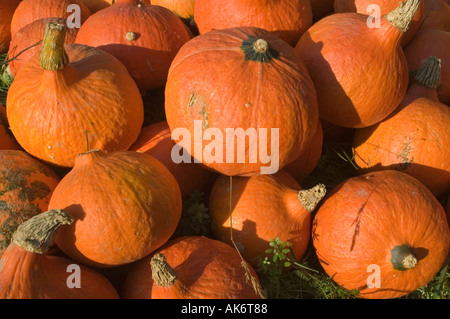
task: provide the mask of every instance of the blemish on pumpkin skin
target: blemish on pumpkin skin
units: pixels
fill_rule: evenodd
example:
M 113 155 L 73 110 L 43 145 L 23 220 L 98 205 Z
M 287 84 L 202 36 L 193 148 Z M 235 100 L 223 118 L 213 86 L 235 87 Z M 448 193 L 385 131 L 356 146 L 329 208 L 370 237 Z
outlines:
M 201 104 L 201 108 L 199 112 L 197 113 L 200 114 L 204 119 L 204 124 L 202 125 L 202 129 L 205 129 L 209 127 L 209 123 L 208 114 L 206 110 L 207 105 L 203 97 L 199 95 L 195 94 L 195 92 L 191 92 L 191 93 L 188 100 L 188 112 L 191 116 L 192 118 L 194 117 L 192 113 L 193 111 L 193 107 L 198 104 Z

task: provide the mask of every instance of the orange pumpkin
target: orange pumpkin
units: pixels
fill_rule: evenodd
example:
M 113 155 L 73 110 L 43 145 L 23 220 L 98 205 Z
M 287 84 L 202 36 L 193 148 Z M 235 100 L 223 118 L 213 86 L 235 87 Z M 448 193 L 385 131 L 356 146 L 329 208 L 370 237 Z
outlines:
M 419 69 L 423 60 L 431 56 L 435 56 L 441 59 L 441 85 L 437 88 L 439 100 L 450 107 L 450 33 L 442 30 L 426 29 L 425 30 L 419 31 L 405 49 L 405 53 L 408 63 L 409 70 L 413 73 Z M 409 82 L 413 83 L 415 79 L 411 78 Z
M 172 151 L 176 145 L 172 139 L 170 130 L 166 121 L 162 121 L 148 126 L 144 126 L 138 139 L 129 149 L 131 151 L 143 152 L 154 157 L 163 163 L 169 169 L 176 179 L 180 187 L 183 199 L 193 192 L 197 190 L 205 192 L 209 191 L 216 177 L 215 173 L 202 167 L 197 163 L 192 162 L 188 163 L 183 162 L 179 163 L 175 163 L 172 157 Z
M 264 259 L 267 255 L 265 251 L 269 248 L 270 239 L 278 238 L 284 242 L 290 242 L 295 258 L 301 260 L 308 246 L 310 235 L 311 213 L 325 194 L 325 187 L 320 184 L 309 190 L 302 190 L 300 186 L 291 175 L 282 170 L 272 175 L 263 175 L 251 177 L 230 177 L 222 176 L 218 178 L 211 191 L 209 202 L 209 211 L 213 236 L 217 239 L 233 245 L 232 238 L 243 256 L 252 266 L 256 267 L 260 258 Z
M 22 222 L 30 218 L 47 210 L 50 198 L 60 179 L 51 168 L 42 163 L 21 150 L 0 150 L 0 257 L 9 244 L 13 233 Z
M 173 234 L 181 216 L 182 202 L 180 189 L 174 177 L 164 165 L 150 155 L 136 152 L 106 152 L 98 150 L 91 150 L 76 157 L 75 167 L 63 177 L 52 195 L 49 206 L 50 209 L 63 209 L 76 219 L 72 225 L 62 227 L 58 233 L 55 241 L 58 247 L 72 259 L 91 266 L 102 267 L 118 266 L 133 262 L 144 257 L 164 244 Z
M 81 27 L 77 35 L 76 43 L 83 44 L 99 48 L 113 55 L 123 63 L 142 91 L 164 86 L 167 79 L 167 75 L 171 62 L 182 45 L 189 40 L 190 36 L 186 27 L 180 19 L 168 9 L 158 6 L 143 4 L 136 0 L 118 0 L 111 6 L 92 15 Z
M 310 0 L 255 0 L 251 1 L 243 0 L 229 0 L 225 1 L 215 0 L 196 0 L 194 11 L 194 19 L 201 35 L 210 31 L 244 26 L 251 27 L 256 27 L 270 31 L 281 39 L 294 46 L 300 37 L 312 24 L 312 14 Z
M 319 261 L 326 272 L 336 283 L 349 290 L 355 289 L 359 291 L 358 297 L 372 299 L 397 298 L 408 294 L 427 284 L 434 278 L 445 262 L 450 246 L 450 232 L 443 207 L 426 187 L 410 175 L 394 170 L 385 170 L 370 173 L 343 181 L 325 198 L 314 219 L 312 233 L 313 242 Z
M 397 8 L 401 1 L 397 0 L 334 0 L 334 10 L 336 13 L 355 12 L 366 15 L 372 15 L 374 18 L 378 13 L 382 16 L 387 14 Z M 424 1 L 422 0 L 407 29 L 404 33 L 401 40 L 401 45 L 404 46 L 412 39 L 423 21 L 425 14 L 424 12 L 425 4 L 428 0 Z M 379 11 L 375 11 L 373 8 L 374 4 L 379 7 Z
M 194 16 L 194 9 L 196 0 L 153 0 L 150 2 L 154 5 L 158 5 L 166 8 L 170 10 L 178 16 L 183 19 L 192 19 Z
M 9 63 L 9 70 L 14 77 L 23 64 L 27 61 L 34 55 L 42 50 L 42 41 L 44 37 L 46 24 L 55 22 L 60 23 L 65 23 L 65 19 L 61 18 L 44 18 L 32 22 L 25 26 L 14 35 L 12 37 L 8 53 L 8 56 L 11 61 Z M 74 43 L 76 35 L 78 28 L 67 28 L 65 40 L 65 44 Z
M 436 196 L 450 192 L 450 148 L 446 146 L 450 144 L 450 107 L 439 102 L 436 90 L 440 82 L 440 60 L 435 57 L 431 57 L 424 61 L 416 76 L 416 83 L 409 90 L 402 102 L 393 114 L 386 119 L 373 126 L 356 130 L 353 145 L 356 164 L 361 168 L 360 173 L 366 173 L 373 170 L 394 169 L 400 170 L 416 178 L 431 190 Z
M 72 167 L 77 154 L 86 151 L 87 147 L 115 151 L 126 151 L 137 139 L 143 123 L 143 101 L 136 84 L 120 61 L 102 50 L 78 44 L 69 44 L 64 47 L 65 33 L 64 24 L 50 23 L 47 27 L 43 43 L 42 53 L 34 55 L 18 72 L 8 92 L 7 99 L 7 116 L 12 132 L 21 146 L 30 154 L 47 162 L 66 167 Z
M 226 175 L 253 175 L 263 173 L 264 168 L 272 172 L 282 168 L 297 158 L 307 147 L 313 136 L 318 120 L 318 112 L 316 91 L 307 70 L 291 46 L 266 30 L 250 27 L 238 27 L 224 30 L 216 30 L 197 36 L 184 45 L 175 58 L 170 69 L 165 94 L 165 107 L 167 120 L 175 141 L 185 148 L 196 160 L 211 169 Z M 242 139 L 242 134 L 248 134 L 251 138 Z M 265 160 L 264 153 L 274 156 Z M 263 83 L 275 84 L 267 86 Z
M 303 179 L 307 177 L 316 167 L 320 159 L 322 154 L 323 140 L 323 128 L 320 120 L 319 121 L 313 137 L 306 150 L 293 162 L 287 165 L 284 169 L 288 173 L 297 180 L 301 181 Z
M 45 212 L 26 221 L 18 227 L 13 236 L 13 240 L 0 261 L 0 299 L 119 299 L 118 292 L 106 278 L 98 272 L 83 265 L 75 265 L 73 261 L 65 257 L 47 255 L 49 249 L 53 244 L 53 240 L 56 232 L 61 225 L 73 223 L 73 218 L 62 210 Z M 79 278 L 70 282 L 71 273 L 78 272 Z
M 385 16 L 381 17 L 380 28 L 369 28 L 366 23 L 367 16 L 356 13 L 337 13 L 326 17 L 314 24 L 300 39 L 295 48 L 307 67 L 317 90 L 320 118 L 338 126 L 354 128 L 370 126 L 382 120 L 392 113 L 406 93 L 408 82 L 408 68 L 405 56 L 400 43 L 403 33 L 408 27 L 411 17 L 418 9 L 420 0 L 409 0 Z
M 9 128 L 9 125 L 6 114 L 6 109 L 4 106 L 0 105 L 0 150 L 16 150 L 20 149 L 20 148 Z
M 15 10 L 22 0 L 4 0 L 0 2 L 0 53 L 4 53 L 8 51 L 9 46 L 11 38 L 11 23 L 13 15 Z
M 43 18 L 58 17 L 70 20 L 71 22 L 83 24 L 85 21 L 91 14 L 90 10 L 79 0 L 22 0 L 13 15 L 11 23 L 11 36 L 14 36 L 17 32 L 28 24 L 36 20 Z
M 241 258 L 236 250 L 224 243 L 210 238 L 198 236 L 184 236 L 172 240 L 152 254 L 139 261 L 132 266 L 125 280 L 121 293 L 122 299 L 261 299 L 260 293 L 256 293 L 254 286 L 259 287 L 259 280 L 255 271 L 248 265 L 244 268 Z M 253 283 L 248 276 L 253 276 Z

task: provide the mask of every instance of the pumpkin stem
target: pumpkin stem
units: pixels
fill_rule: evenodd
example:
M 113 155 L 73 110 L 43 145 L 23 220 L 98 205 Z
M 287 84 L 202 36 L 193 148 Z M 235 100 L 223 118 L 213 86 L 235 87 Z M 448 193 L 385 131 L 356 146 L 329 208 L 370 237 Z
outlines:
M 13 235 L 12 240 L 15 244 L 28 251 L 34 253 L 43 254 L 47 253 L 54 243 L 54 239 L 58 230 L 61 225 L 69 225 L 73 223 L 74 218 L 63 210 L 61 209 L 53 209 L 46 212 L 36 215 L 22 223 L 17 229 Z
M 411 247 L 407 245 L 403 245 L 394 247 L 391 251 L 391 262 L 393 266 L 394 269 L 402 271 L 414 268 L 417 264 L 417 259 L 413 253 L 413 251 Z
M 40 57 L 40 63 L 43 69 L 51 71 L 54 71 L 62 69 L 69 63 L 67 54 L 64 48 L 65 37 L 66 29 L 63 23 L 55 23 L 48 23 L 46 26 L 44 37 L 42 44 L 42 49 Z
M 307 190 L 300 190 L 298 194 L 298 198 L 300 201 L 302 205 L 307 211 L 312 212 L 320 201 L 326 194 L 326 189 L 324 184 L 319 184 Z
M 422 61 L 422 64 L 417 73 L 415 77 L 416 82 L 421 85 L 431 89 L 435 89 L 440 86 L 441 76 L 441 60 L 434 56 L 430 56 L 430 57 Z
M 155 255 L 151 259 L 150 263 L 152 272 L 152 278 L 158 286 L 168 287 L 174 284 L 176 280 L 175 270 L 169 265 L 166 258 L 163 254 L 159 253 L 155 253 Z
M 386 15 L 386 18 L 391 24 L 402 32 L 406 32 L 408 29 L 411 21 L 415 15 L 418 9 L 420 4 L 420 0 L 406 0 L 400 3 L 398 7 Z
M 268 52 L 269 46 L 266 40 L 262 39 L 259 39 L 255 41 L 253 45 L 255 51 L 259 53 L 263 53 L 264 54 Z
M 242 41 L 241 49 L 244 53 L 245 57 L 245 60 L 247 60 L 265 63 L 269 63 L 273 59 L 279 58 L 279 52 L 270 47 L 269 43 L 265 40 L 260 38 L 253 37 L 249 37 L 249 38 Z

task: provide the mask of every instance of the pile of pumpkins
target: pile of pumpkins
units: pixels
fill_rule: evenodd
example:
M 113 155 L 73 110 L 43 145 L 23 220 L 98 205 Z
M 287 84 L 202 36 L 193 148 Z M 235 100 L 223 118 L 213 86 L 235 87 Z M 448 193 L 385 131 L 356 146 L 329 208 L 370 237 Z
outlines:
M 5 0 L 0 3 L 0 52 L 8 53 L 8 70 L 14 79 L 7 93 L 6 106 L 0 106 L 0 293 L 0 298 L 235 298 L 266 298 L 255 270 L 271 239 L 277 238 L 290 243 L 295 258 L 302 259 L 311 240 L 323 270 L 342 288 L 358 291 L 359 298 L 399 298 L 429 283 L 444 266 L 450 248 L 449 207 L 444 208 L 450 189 L 450 3 L 446 0 L 278 0 L 257 1 L 233 0 Z M 303 189 L 299 183 L 313 171 L 321 158 L 325 126 L 352 130 L 353 155 L 359 173 L 329 190 L 319 180 L 313 188 Z M 207 194 L 212 236 L 184 236 L 176 233 L 182 214 L 183 201 L 196 189 Z M 221 138 L 229 128 L 249 132 L 253 129 L 271 131 L 256 142 L 249 137 L 245 148 L 238 148 L 238 136 L 225 159 L 228 139 Z M 164 120 L 148 124 L 145 119 L 157 111 L 144 107 L 150 91 L 163 90 Z M 75 265 L 79 266 L 82 285 L 76 289 L 68 285 L 68 267 Z M 116 285 L 102 270 L 122 268 L 120 285 Z M 368 268 L 378 270 L 378 281 L 370 282 Z M 268 174 L 262 172 L 272 160 L 278 169 Z M 265 151 L 268 157 L 253 156 L 253 141 L 260 156 Z M 175 134 L 180 128 L 189 134 Z M 377 4 L 371 15 L 368 7 Z

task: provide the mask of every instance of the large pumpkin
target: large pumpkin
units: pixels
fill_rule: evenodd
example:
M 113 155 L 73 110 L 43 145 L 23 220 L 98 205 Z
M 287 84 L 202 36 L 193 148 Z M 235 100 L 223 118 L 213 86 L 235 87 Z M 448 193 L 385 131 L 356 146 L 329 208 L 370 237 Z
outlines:
M 9 125 L 6 114 L 6 109 L 4 106 L 0 105 L 0 150 L 15 150 L 20 149 L 20 147 L 16 141 L 12 133 L 9 128 Z
M 244 269 L 243 261 L 237 251 L 228 245 L 219 241 L 205 237 L 195 236 L 183 236 L 172 240 L 152 254 L 134 264 L 130 269 L 121 291 L 121 298 L 127 299 L 261 299 L 261 289 L 258 277 L 253 268 L 246 264 Z
M 15 10 L 22 0 L 4 0 L 0 2 L 0 53 L 4 53 L 8 51 L 9 46 L 11 38 L 11 23 L 13 15 Z
M 253 175 L 267 172 L 272 173 L 293 161 L 304 151 L 312 138 L 318 121 L 318 112 L 316 92 L 308 72 L 292 47 L 268 31 L 252 27 L 239 27 L 223 30 L 216 30 L 197 36 L 184 45 L 175 58 L 170 68 L 165 94 L 165 108 L 168 123 L 175 141 L 185 148 L 198 162 L 225 175 Z M 265 155 L 273 156 L 264 159 Z M 251 138 L 242 137 L 246 134 Z
M 214 237 L 231 245 L 235 243 L 245 260 L 255 267 L 257 266 L 260 258 L 264 259 L 267 255 L 265 251 L 270 248 L 269 244 L 272 239 L 278 238 L 284 242 L 290 242 L 295 258 L 302 259 L 309 242 L 311 226 L 311 213 L 325 194 L 325 188 L 321 184 L 308 190 L 303 190 L 293 177 L 282 170 L 275 174 L 250 177 L 234 177 L 220 176 L 215 183 L 211 192 L 209 202 L 209 213 L 211 217 L 211 226 Z
M 47 23 L 66 23 L 65 19 L 61 18 L 43 18 L 34 21 L 26 25 L 15 34 L 12 37 L 8 53 L 8 58 L 10 59 L 9 66 L 9 70 L 14 77 L 18 71 L 32 56 L 41 51 L 42 47 L 42 41 L 44 37 L 45 30 Z M 65 40 L 65 44 L 71 43 L 75 42 L 76 33 L 78 32 L 78 28 L 67 28 Z
M 164 244 L 173 235 L 181 216 L 182 202 L 180 189 L 174 177 L 164 165 L 150 155 L 133 151 L 123 152 L 105 152 L 97 149 L 78 155 L 73 170 L 64 176 L 52 195 L 48 209 L 63 209 L 76 219 L 72 225 L 62 227 L 58 233 L 55 241 L 58 247 L 72 259 L 92 266 L 103 267 L 118 266 L 133 262 L 144 257 Z
M 325 198 L 314 219 L 312 233 L 313 242 L 319 261 L 326 272 L 336 283 L 349 290 L 355 289 L 359 291 L 358 297 L 375 299 L 388 298 L 397 298 L 408 294 L 427 284 L 434 278 L 445 262 L 450 246 L 450 232 L 443 207 L 430 191 L 416 179 L 404 173 L 393 170 L 385 170 L 370 173 L 345 180 L 339 185 Z
M 397 0 L 334 0 L 334 13 L 355 12 L 366 15 L 371 15 L 375 18 L 378 13 L 382 16 L 387 14 L 398 7 L 401 1 Z M 421 1 L 418 10 L 414 15 L 410 23 L 407 31 L 403 35 L 401 41 L 402 46 L 405 46 L 413 37 L 420 27 L 425 15 L 424 12 L 425 2 L 430 0 Z M 377 10 L 374 9 L 374 6 L 378 6 Z
M 251 1 L 243 0 L 230 0 L 226 1 L 216 0 L 196 0 L 194 11 L 194 19 L 201 35 L 210 31 L 244 26 L 251 27 L 256 27 L 270 31 L 277 36 L 294 47 L 300 36 L 312 25 L 312 14 L 310 0 L 255 0 Z
M 60 166 L 69 167 L 73 166 L 77 154 L 86 151 L 87 147 L 115 151 L 126 151 L 136 140 L 142 128 L 144 111 L 142 98 L 136 84 L 120 61 L 102 50 L 79 44 L 69 44 L 64 47 L 65 33 L 64 24 L 50 23 L 47 27 L 41 54 L 34 55 L 18 72 L 8 92 L 7 99 L 7 116 L 12 132 L 21 146 L 30 154 L 43 160 Z
M 122 62 L 135 80 L 139 88 L 144 91 L 153 88 L 164 87 L 171 62 L 182 45 L 191 38 L 183 21 L 168 9 L 160 6 L 144 4 L 136 0 L 117 0 L 113 5 L 94 14 L 82 25 L 77 35 L 76 43 L 83 44 L 99 48 L 113 55 Z
M 169 169 L 176 179 L 180 187 L 183 198 L 188 197 L 193 191 L 199 191 L 208 192 L 216 177 L 215 173 L 206 169 L 199 164 L 192 161 L 189 163 L 182 162 L 177 164 L 172 157 L 172 151 L 176 148 L 176 144 L 171 138 L 171 133 L 166 121 L 162 121 L 143 127 L 140 135 L 136 142 L 130 147 L 130 151 L 142 152 L 152 156 L 159 160 Z
M 83 265 L 76 264 L 71 260 L 65 257 L 48 255 L 48 251 L 53 245 L 55 234 L 61 225 L 65 225 L 73 223 L 73 217 L 60 210 L 56 210 L 43 213 L 26 221 L 18 227 L 13 236 L 13 240 L 0 261 L 0 299 L 119 299 L 119 294 L 107 278 L 96 271 Z M 79 276 L 77 279 L 71 277 Z
M 50 198 L 60 179 L 51 168 L 42 163 L 21 150 L 0 150 L 0 257 L 9 244 L 13 233 L 22 222 L 30 218 L 47 210 Z
M 320 118 L 338 126 L 354 128 L 373 125 L 388 116 L 398 105 L 406 92 L 408 84 L 408 66 L 400 43 L 403 33 L 408 27 L 411 17 L 418 9 L 420 0 L 408 0 L 396 9 L 381 17 L 379 28 L 368 28 L 367 23 L 367 16 L 356 13 L 337 13 L 326 17 L 314 24 L 300 39 L 295 48 L 307 67 L 317 90 Z
M 74 23 L 79 22 L 81 26 L 91 14 L 90 10 L 85 6 L 81 0 L 22 0 L 13 15 L 11 23 L 11 35 L 13 36 L 21 29 L 28 24 L 34 21 L 42 18 L 57 17 L 67 19 Z
M 447 193 L 450 189 L 450 131 L 450 107 L 439 102 L 436 89 L 440 82 L 440 60 L 435 57 L 431 57 L 424 61 L 415 78 L 416 82 L 408 91 L 402 102 L 393 114 L 386 119 L 373 126 L 356 130 L 353 143 L 356 164 L 361 168 L 360 172 L 365 174 L 369 171 L 387 169 L 395 169 L 400 170 L 416 178 L 426 186 L 437 196 Z

